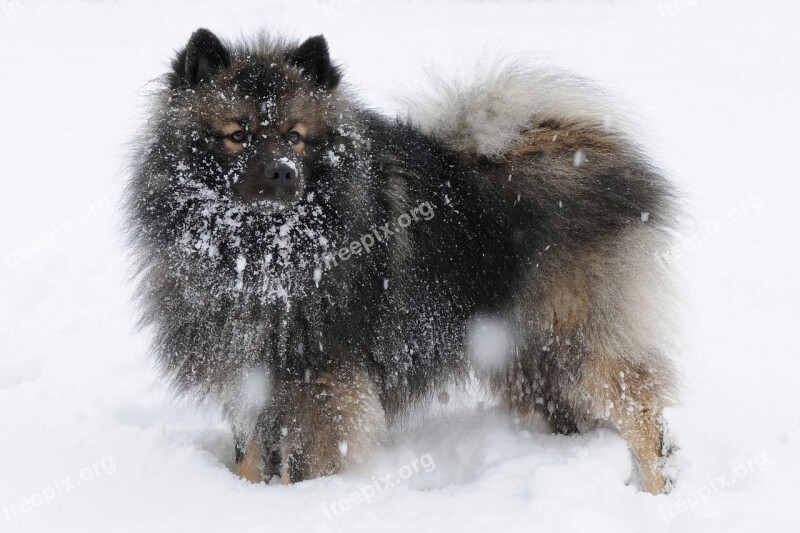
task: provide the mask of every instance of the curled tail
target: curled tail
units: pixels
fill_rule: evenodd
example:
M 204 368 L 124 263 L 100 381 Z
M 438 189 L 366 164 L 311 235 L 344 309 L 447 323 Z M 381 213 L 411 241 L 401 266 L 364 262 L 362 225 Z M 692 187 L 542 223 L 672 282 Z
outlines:
M 494 158 L 499 157 L 519 140 L 524 130 L 550 123 L 597 131 L 616 136 L 624 136 L 628 128 L 626 121 L 621 118 L 608 96 L 585 79 L 555 70 L 532 68 L 520 63 L 506 63 L 488 69 L 466 79 L 435 79 L 429 91 L 407 102 L 408 120 L 425 133 L 434 137 L 457 152 Z

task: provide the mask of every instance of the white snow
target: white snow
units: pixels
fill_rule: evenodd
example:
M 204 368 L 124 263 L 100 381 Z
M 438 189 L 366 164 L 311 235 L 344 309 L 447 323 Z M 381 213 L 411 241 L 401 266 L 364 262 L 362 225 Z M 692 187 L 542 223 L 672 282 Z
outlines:
M 582 150 L 578 150 L 574 153 L 573 160 L 573 166 L 578 167 L 579 167 L 585 162 L 586 158 L 585 154 Z
M 261 407 L 265 406 L 271 394 L 267 370 L 256 368 L 245 374 L 242 381 L 242 389 L 245 402 L 248 406 Z
M 296 163 L 290 159 L 286 157 L 281 157 L 278 161 L 285 164 L 289 167 L 294 170 L 297 170 Z
M 474 361 L 477 367 L 486 370 L 497 370 L 506 366 L 511 357 L 514 346 L 514 336 L 509 326 L 505 321 L 491 317 L 476 317 L 471 320 L 467 327 L 467 349 L 469 357 Z
M 696 1 L 416 1 L 266 2 L 262 0 L 172 2 L 15 0 L 0 2 L 0 180 L 0 532 L 436 531 L 783 532 L 800 530 L 798 375 L 800 336 L 799 217 L 800 161 L 797 157 L 800 67 L 797 59 L 800 6 L 796 2 Z M 496 49 L 518 58 L 529 56 L 588 76 L 631 103 L 645 132 L 640 139 L 684 191 L 687 218 L 680 244 L 658 263 L 684 277 L 686 340 L 679 364 L 684 382 L 681 404 L 665 415 L 680 449 L 672 467 L 678 481 L 670 495 L 653 496 L 637 491 L 635 471 L 623 439 L 605 428 L 570 437 L 549 435 L 534 424 L 500 415 L 475 395 L 452 392 L 450 401 L 392 431 L 392 440 L 373 462 L 342 474 L 291 486 L 246 484 L 234 475 L 231 431 L 212 414 L 173 398 L 147 354 L 148 336 L 134 332 L 136 310 L 130 302 L 129 272 L 116 208 L 126 176 L 125 146 L 144 117 L 149 82 L 166 71 L 173 54 L 199 25 L 233 38 L 266 28 L 302 37 L 323 33 L 365 102 L 388 113 L 397 113 L 398 86 L 415 90 L 428 64 L 444 76 Z M 256 379 L 249 389 L 256 402 L 263 391 Z

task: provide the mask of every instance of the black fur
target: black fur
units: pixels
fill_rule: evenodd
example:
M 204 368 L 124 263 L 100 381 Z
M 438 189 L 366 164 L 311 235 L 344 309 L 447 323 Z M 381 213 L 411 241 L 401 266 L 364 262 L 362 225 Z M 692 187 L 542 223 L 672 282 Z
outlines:
M 289 53 L 287 57 L 288 62 L 300 68 L 307 77 L 318 86 L 328 89 L 333 89 L 338 85 L 341 79 L 340 69 L 332 64 L 327 43 L 323 35 L 319 35 L 308 39 L 294 50 Z
M 193 86 L 209 79 L 220 71 L 230 66 L 230 56 L 228 50 L 213 33 L 206 29 L 201 28 L 194 32 L 185 48 L 179 52 L 173 63 L 173 68 L 181 84 Z

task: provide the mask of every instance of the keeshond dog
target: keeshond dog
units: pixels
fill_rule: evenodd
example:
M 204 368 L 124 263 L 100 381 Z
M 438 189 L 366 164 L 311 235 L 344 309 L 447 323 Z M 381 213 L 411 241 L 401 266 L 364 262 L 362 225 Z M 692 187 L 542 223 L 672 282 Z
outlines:
M 276 475 L 288 483 L 336 473 L 349 464 L 364 461 L 386 439 L 389 423 L 442 390 L 478 377 L 500 405 L 517 416 L 537 415 L 565 434 L 601 424 L 615 426 L 638 458 L 643 489 L 655 494 L 667 489 L 662 463 L 669 448 L 663 431 L 662 410 L 673 401 L 675 379 L 670 354 L 667 279 L 655 258 L 667 248 L 676 213 L 674 189 L 642 152 L 625 122 L 591 85 L 579 78 L 515 64 L 492 68 L 471 80 L 438 83 L 436 90 L 409 107 L 409 115 L 392 120 L 364 107 L 341 82 L 342 70 L 330 58 L 327 42 L 321 35 L 300 43 L 266 36 L 226 43 L 206 29 L 198 29 L 175 58 L 153 95 L 151 116 L 138 141 L 126 198 L 126 225 L 137 267 L 141 323 L 153 332 L 153 354 L 178 393 L 220 404 L 233 429 L 239 475 L 254 482 Z

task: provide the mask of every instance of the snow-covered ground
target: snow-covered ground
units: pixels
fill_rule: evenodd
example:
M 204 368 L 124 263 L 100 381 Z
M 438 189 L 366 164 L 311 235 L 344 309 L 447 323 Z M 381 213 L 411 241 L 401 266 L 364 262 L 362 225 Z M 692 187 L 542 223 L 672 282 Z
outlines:
M 233 531 L 569 531 L 784 532 L 800 530 L 800 460 L 800 405 L 797 382 L 800 371 L 800 221 L 795 194 L 800 194 L 799 3 L 713 0 L 468 2 L 341 0 L 315 3 L 254 0 L 189 2 L 0 0 L 0 487 L 0 531 Z M 679 445 L 677 485 L 670 495 L 652 496 L 636 490 L 629 454 L 622 439 L 607 429 L 572 437 L 552 436 L 479 407 L 473 398 L 409 423 L 369 468 L 289 486 L 250 485 L 234 477 L 232 437 L 218 419 L 172 399 L 146 355 L 147 335 L 134 333 L 126 260 L 118 234 L 118 201 L 125 178 L 126 144 L 140 122 L 147 83 L 165 70 L 172 54 L 199 25 L 231 37 L 265 28 L 301 37 L 323 32 L 366 102 L 395 114 L 401 87 L 415 89 L 427 65 L 449 73 L 490 52 L 529 56 L 588 75 L 628 100 L 647 129 L 646 144 L 685 191 L 688 219 L 685 240 L 662 263 L 685 276 L 686 345 L 680 361 L 685 384 L 682 404 L 667 413 Z

